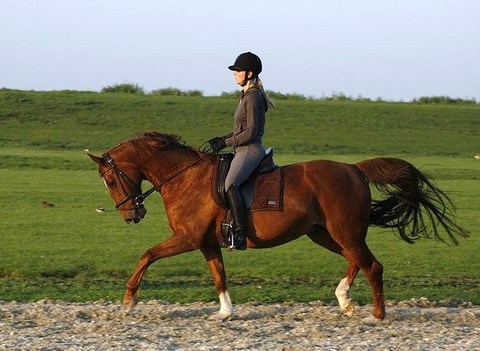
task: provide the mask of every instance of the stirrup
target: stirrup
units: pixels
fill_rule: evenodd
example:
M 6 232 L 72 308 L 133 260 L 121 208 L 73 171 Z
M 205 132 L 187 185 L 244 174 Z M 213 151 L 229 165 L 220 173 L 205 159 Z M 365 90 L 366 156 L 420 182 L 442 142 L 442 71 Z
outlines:
M 243 246 L 239 248 L 235 246 L 234 227 L 235 229 L 233 221 L 227 222 L 225 222 L 225 221 L 221 223 L 222 229 L 221 227 L 223 239 L 221 244 L 221 247 L 225 248 L 229 251 L 231 251 L 235 249 L 238 250 L 245 250 L 246 248 L 246 236 L 245 239 L 245 246 Z
M 246 250 L 247 248 L 247 243 L 246 236 L 241 237 L 237 236 L 237 240 L 239 239 L 243 239 L 243 241 L 241 244 L 237 242 L 235 246 L 235 235 L 232 230 L 229 238 L 229 242 L 228 251 L 237 250 Z
M 234 225 L 230 224 L 228 230 L 228 242 L 227 250 L 230 251 L 234 250 L 235 248 L 234 243 L 233 230 L 233 226 Z

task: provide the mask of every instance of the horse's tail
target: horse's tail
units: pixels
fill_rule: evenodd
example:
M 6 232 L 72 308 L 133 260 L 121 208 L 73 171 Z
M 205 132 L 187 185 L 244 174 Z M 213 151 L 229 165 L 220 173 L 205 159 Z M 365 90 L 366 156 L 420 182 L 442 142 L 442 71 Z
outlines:
M 376 158 L 357 163 L 356 165 L 366 177 L 386 197 L 381 200 L 373 200 L 370 221 L 370 225 L 378 226 L 384 228 L 390 228 L 397 229 L 401 238 L 409 244 L 422 237 L 431 238 L 446 242 L 439 233 L 439 228 L 443 228 L 452 242 L 458 246 L 457 236 L 466 238 L 470 233 L 456 224 L 451 210 L 452 204 L 448 196 L 431 181 L 428 176 L 406 161 L 395 158 Z

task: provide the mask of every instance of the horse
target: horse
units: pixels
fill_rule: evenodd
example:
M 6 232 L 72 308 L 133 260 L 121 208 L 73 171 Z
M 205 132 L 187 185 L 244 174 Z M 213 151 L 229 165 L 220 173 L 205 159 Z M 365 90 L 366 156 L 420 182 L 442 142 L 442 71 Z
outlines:
M 392 228 L 400 238 L 409 243 L 423 237 L 436 239 L 458 245 L 457 237 L 469 237 L 469 232 L 456 224 L 450 199 L 429 177 L 407 161 L 396 158 L 374 158 L 354 164 L 349 164 L 325 160 L 316 160 L 283 166 L 284 180 L 283 209 L 279 211 L 261 211 L 248 213 L 247 247 L 260 249 L 281 245 L 306 235 L 315 243 L 344 258 L 349 265 L 334 292 L 344 315 L 351 317 L 354 313 L 354 304 L 348 292 L 360 270 L 364 273 L 372 289 L 372 316 L 381 321 L 385 316 L 383 281 L 383 267 L 370 250 L 365 241 L 369 226 Z M 146 216 L 145 198 L 157 190 L 161 194 L 172 235 L 168 239 L 145 251 L 128 281 L 122 303 L 127 312 L 138 303 L 137 293 L 142 279 L 148 267 L 157 260 L 200 249 L 208 265 L 219 297 L 220 309 L 213 317 L 222 320 L 233 318 L 234 309 L 229 292 L 220 243 L 222 239 L 221 226 L 226 211 L 213 199 L 212 185 L 214 165 L 219 156 L 187 145 L 179 136 L 147 131 L 139 133 L 108 150 L 102 156 L 88 155 L 98 166 L 99 172 L 119 213 L 128 224 L 137 223 Z M 380 200 L 372 200 L 370 184 L 375 185 L 383 195 Z M 142 194 L 141 183 L 147 179 L 154 187 Z

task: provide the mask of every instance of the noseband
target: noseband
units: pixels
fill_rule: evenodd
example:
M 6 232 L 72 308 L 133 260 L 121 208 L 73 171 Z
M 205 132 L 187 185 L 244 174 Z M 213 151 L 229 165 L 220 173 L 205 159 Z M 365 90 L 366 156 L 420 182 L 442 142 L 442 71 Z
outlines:
M 142 194 L 133 194 L 127 195 L 121 200 L 114 205 L 117 210 L 128 201 L 134 200 L 134 207 L 128 209 L 133 209 L 137 210 L 143 208 L 144 206 L 145 199 L 157 189 L 155 186 L 150 189 Z M 101 157 L 106 161 L 110 167 L 99 176 L 103 177 L 105 173 L 111 170 L 114 170 L 118 177 L 126 182 L 130 187 L 134 188 L 135 186 L 134 181 L 120 169 L 108 153 L 106 153 Z M 123 182 L 120 182 L 125 193 L 126 193 L 125 188 L 123 185 Z

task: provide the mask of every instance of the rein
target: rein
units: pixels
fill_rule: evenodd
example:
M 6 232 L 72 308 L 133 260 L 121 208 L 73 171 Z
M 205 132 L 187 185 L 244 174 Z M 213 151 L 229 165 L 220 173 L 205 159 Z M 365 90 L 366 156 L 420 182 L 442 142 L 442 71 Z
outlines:
M 154 192 L 160 190 L 162 186 L 175 178 L 187 170 L 200 162 L 206 158 L 206 155 L 200 155 L 200 158 L 195 160 L 194 162 L 190 164 L 162 180 L 158 185 L 154 186 L 145 192 L 137 195 L 133 194 L 127 195 L 121 200 L 114 205 L 117 210 L 129 200 L 134 200 L 134 209 L 143 208 L 145 200 L 149 196 Z M 104 171 L 100 176 L 103 177 L 105 173 L 113 169 L 117 174 L 120 177 L 129 185 L 133 188 L 135 183 L 119 168 L 111 157 L 107 152 L 102 157 L 110 166 L 110 168 Z

